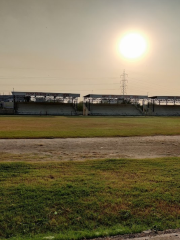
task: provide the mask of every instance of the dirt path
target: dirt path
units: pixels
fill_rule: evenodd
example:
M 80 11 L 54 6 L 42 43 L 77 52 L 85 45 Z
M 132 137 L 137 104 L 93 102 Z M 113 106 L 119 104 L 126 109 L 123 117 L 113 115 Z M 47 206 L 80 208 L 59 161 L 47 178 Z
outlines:
M 52 160 L 57 161 L 76 160 L 110 158 L 150 158 L 170 156 L 180 156 L 180 136 L 154 136 L 150 137 L 130 137 L 108 138 L 83 138 L 51 139 L 0 139 L 0 153 L 24 154 L 28 154 L 42 156 L 43 161 L 47 161 Z
M 179 240 L 180 238 L 180 229 L 174 229 L 176 230 L 170 229 L 169 230 L 161 231 L 150 231 L 150 230 L 142 232 L 143 233 L 133 234 L 129 234 L 116 236 L 100 238 L 92 239 L 90 240 L 132 240 L 130 239 L 137 240 Z

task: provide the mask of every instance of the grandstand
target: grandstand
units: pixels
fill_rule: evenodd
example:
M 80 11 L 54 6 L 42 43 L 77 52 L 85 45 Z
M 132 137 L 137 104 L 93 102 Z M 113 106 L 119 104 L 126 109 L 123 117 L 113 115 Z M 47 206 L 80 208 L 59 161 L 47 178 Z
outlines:
M 104 116 L 139 116 L 143 115 L 143 111 L 144 105 L 148 98 L 148 96 L 140 95 L 104 95 L 91 94 L 84 96 L 84 98 L 83 115 Z
M 180 116 L 180 96 L 154 96 L 149 98 L 148 111 L 148 115 L 161 116 Z
M 63 93 L 56 93 L 34 92 L 12 92 L 14 101 L 14 110 L 15 114 L 39 115 L 76 115 L 76 110 L 78 98 L 81 94 Z
M 84 96 L 83 107 L 83 115 L 98 116 L 141 116 L 145 115 L 150 116 L 180 116 L 180 96 L 155 96 L 149 97 L 145 95 L 107 95 L 93 94 L 89 94 Z M 0 95 L 0 114 L 11 114 L 34 115 L 51 115 L 68 116 L 82 114 L 82 113 L 77 111 L 78 97 L 80 97 L 80 94 L 67 93 L 58 93 L 36 92 L 14 92 L 13 90 L 12 95 Z

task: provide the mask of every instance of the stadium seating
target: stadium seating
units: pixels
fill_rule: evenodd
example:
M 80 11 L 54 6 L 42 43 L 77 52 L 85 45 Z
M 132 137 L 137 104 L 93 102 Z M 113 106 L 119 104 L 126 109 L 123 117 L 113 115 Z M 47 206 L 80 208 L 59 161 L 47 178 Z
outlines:
M 161 116 L 179 116 L 180 114 L 180 105 L 155 105 L 154 108 L 154 113 L 153 111 L 152 115 Z
M 73 104 L 65 103 L 61 103 L 39 102 L 26 102 L 28 103 L 22 102 L 18 102 L 17 105 L 16 111 L 18 114 L 37 115 L 76 115 L 76 112 L 72 105 Z
M 0 116 L 1 114 L 4 115 L 13 115 L 14 113 L 14 109 L 4 109 L 0 108 Z
M 108 116 L 139 116 L 143 115 L 140 109 L 138 109 L 135 105 L 131 104 L 91 104 L 90 107 L 90 115 L 94 115 L 99 116 L 97 115 Z

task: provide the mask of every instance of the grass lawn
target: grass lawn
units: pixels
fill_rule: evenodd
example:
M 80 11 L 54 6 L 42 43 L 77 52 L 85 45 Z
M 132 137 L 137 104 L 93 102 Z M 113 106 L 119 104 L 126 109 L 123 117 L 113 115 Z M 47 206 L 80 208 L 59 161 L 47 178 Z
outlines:
M 0 116 L 0 138 L 53 138 L 80 137 L 107 137 L 130 136 L 141 136 L 164 135 L 180 135 L 180 117 L 89 117 L 85 117 L 81 116 L 77 117 L 45 116 Z
M 180 228 L 180 158 L 158 158 L 160 159 L 129 160 L 131 159 L 85 161 L 81 162 L 26 163 L 0 162 L 0 238 L 21 239 L 44 239 L 52 236 L 54 240 L 61 239 L 65 240 L 86 238 L 110 235 L 139 232 L 143 230 L 152 229 L 161 230 L 171 228 Z

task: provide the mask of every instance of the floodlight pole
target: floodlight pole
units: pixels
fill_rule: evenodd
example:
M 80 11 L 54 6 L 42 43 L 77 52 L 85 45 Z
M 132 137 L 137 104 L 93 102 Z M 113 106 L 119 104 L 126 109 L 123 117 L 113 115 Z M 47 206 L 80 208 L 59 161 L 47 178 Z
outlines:
M 124 95 L 127 94 L 126 90 L 127 84 L 125 84 L 129 81 L 126 79 L 126 75 L 127 76 L 129 75 L 125 73 L 125 70 L 124 70 L 122 75 L 120 76 L 122 79 L 120 83 L 121 85 L 120 84 L 121 88 L 121 89 L 123 97 L 124 99 Z

